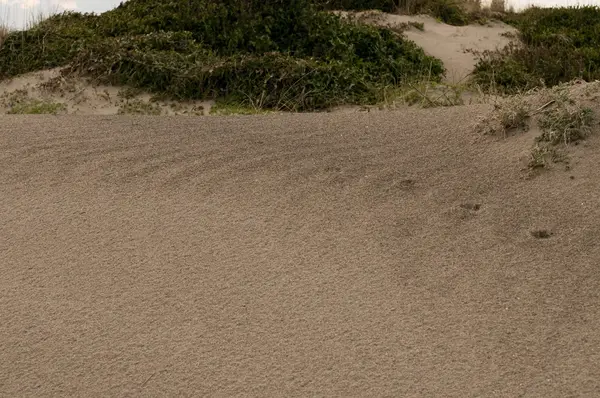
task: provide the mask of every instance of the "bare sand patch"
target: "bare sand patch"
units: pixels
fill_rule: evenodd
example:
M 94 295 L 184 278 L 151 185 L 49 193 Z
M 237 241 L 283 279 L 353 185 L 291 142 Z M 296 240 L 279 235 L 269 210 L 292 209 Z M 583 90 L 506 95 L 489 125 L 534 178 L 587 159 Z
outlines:
M 600 272 L 599 126 L 589 138 L 570 150 L 571 169 L 551 168 L 533 178 L 524 178 L 523 161 L 538 133 L 535 129 L 505 136 L 484 135 L 474 127 L 479 117 L 495 111 L 491 105 L 379 112 L 298 114 L 197 118 L 159 116 L 39 115 L 0 115 L 0 353 L 0 394 L 13 397 L 66 396 L 172 396 L 515 397 L 594 397 L 600 388 Z M 588 98 L 598 113 L 597 100 Z

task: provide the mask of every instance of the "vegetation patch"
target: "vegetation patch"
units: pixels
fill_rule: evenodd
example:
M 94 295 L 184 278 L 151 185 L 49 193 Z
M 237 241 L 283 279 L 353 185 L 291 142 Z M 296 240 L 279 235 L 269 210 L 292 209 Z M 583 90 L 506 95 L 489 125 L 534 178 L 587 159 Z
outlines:
M 8 109 L 6 114 L 57 114 L 65 110 L 66 110 L 66 104 L 29 97 L 27 90 L 18 90 L 11 93 L 2 99 L 2 104 Z
M 445 106 L 454 106 L 464 104 L 463 95 L 465 87 L 458 85 L 453 85 L 432 83 L 424 82 L 407 84 L 405 88 L 397 92 L 396 96 L 391 98 L 398 98 L 408 105 L 417 105 L 425 108 Z
M 148 115 L 162 115 L 162 110 L 157 104 L 141 100 L 142 99 L 134 99 L 132 100 L 128 100 L 119 107 L 118 114 L 125 114 Z
M 512 94 L 539 87 L 550 87 L 579 78 L 589 81 L 600 79 L 600 14 L 600 8 L 593 6 L 557 8 L 542 8 L 532 7 L 520 13 L 510 13 L 503 16 L 504 21 L 515 26 L 519 30 L 518 41 L 499 51 L 490 51 L 482 54 L 474 72 L 474 81 L 486 90 Z
M 458 26 L 463 26 L 471 23 L 480 21 L 483 15 L 482 11 L 481 2 L 477 0 L 367 0 L 317 0 L 316 3 L 323 8 L 333 10 L 354 10 L 358 11 L 371 10 L 377 10 L 385 12 L 400 12 L 406 14 L 427 14 L 432 16 L 447 24 Z M 503 5 L 504 1 L 500 0 Z
M 484 134 L 495 135 L 500 135 L 505 137 L 512 133 L 529 130 L 529 120 L 531 116 L 531 107 L 530 102 L 527 97 L 522 95 L 504 98 L 494 105 L 494 110 L 490 116 L 483 119 L 480 125 L 480 129 Z
M 45 101 L 37 99 L 32 99 L 28 101 L 16 104 L 10 108 L 7 112 L 9 114 L 57 114 L 64 110 L 65 110 L 65 104 L 48 101 Z
M 0 25 L 0 48 L 2 48 L 3 43 L 6 37 L 9 33 L 9 31 L 7 27 Z
M 210 115 L 242 115 L 265 114 L 271 112 L 262 108 L 250 107 L 247 105 L 233 102 L 220 100 L 215 103 L 210 109 Z
M 324 4 L 313 4 L 310 0 L 248 2 L 240 0 L 131 0 L 108 12 L 98 15 L 68 12 L 50 17 L 25 31 L 8 33 L 0 51 L 0 80 L 32 71 L 65 66 L 64 73 L 78 73 L 95 78 L 99 84 L 128 85 L 178 100 L 218 98 L 252 108 L 300 111 L 318 109 L 344 104 L 372 104 L 382 100 L 385 90 L 424 78 L 439 81 L 445 71 L 440 60 L 428 56 L 412 42 L 388 29 L 362 25 L 324 11 Z
M 577 143 L 587 137 L 590 133 L 593 120 L 593 111 L 589 108 L 582 108 L 579 106 L 570 106 L 560 105 L 560 106 L 548 112 L 543 114 L 539 121 L 539 125 L 542 130 L 542 134 L 538 137 L 538 141 L 556 145 L 563 143 L 566 145 L 573 143 Z

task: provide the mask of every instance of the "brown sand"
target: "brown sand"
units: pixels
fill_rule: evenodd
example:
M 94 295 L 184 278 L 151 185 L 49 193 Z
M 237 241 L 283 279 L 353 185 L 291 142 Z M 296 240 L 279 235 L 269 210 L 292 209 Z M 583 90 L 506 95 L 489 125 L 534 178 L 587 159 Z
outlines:
M 56 113 L 61 114 L 92 115 L 140 114 L 165 115 L 169 116 L 178 115 L 208 115 L 216 102 L 212 100 L 200 101 L 177 101 L 158 99 L 153 99 L 151 94 L 142 90 L 133 90 L 128 86 L 113 86 L 98 84 L 92 79 L 75 75 L 64 75 L 60 73 L 63 68 L 54 68 L 25 74 L 0 81 L 0 114 L 10 113 L 14 111 L 14 105 L 19 103 L 32 104 L 36 103 L 59 104 L 63 106 Z M 128 96 L 122 95 L 129 90 Z
M 535 132 L 502 140 L 479 136 L 471 127 L 475 116 L 488 111 L 487 105 L 455 108 L 342 114 L 297 114 L 222 118 L 1 116 L 0 130 L 0 395 L 8 397 L 328 396 L 357 397 L 600 397 L 600 176 L 600 139 L 591 139 L 574 150 L 571 172 L 557 167 L 532 179 L 523 178 L 522 161 Z M 529 232 L 542 228 L 554 233 L 549 239 L 535 239 Z

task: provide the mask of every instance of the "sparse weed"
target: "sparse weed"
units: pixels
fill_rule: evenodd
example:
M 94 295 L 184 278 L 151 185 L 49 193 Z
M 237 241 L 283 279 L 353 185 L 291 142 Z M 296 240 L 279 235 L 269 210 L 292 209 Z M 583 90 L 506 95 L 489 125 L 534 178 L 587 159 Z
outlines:
M 431 82 L 425 80 L 407 83 L 404 86 L 398 87 L 391 86 L 383 90 L 379 107 L 383 109 L 397 106 L 398 104 L 427 108 L 434 107 L 455 106 L 464 104 L 463 95 L 467 88 L 459 84 L 456 85 Z
M 527 166 L 531 169 L 535 169 L 544 168 L 548 167 L 549 163 L 549 157 L 551 157 L 552 149 L 546 145 L 535 145 L 532 149 L 530 153 L 530 159 Z
M 155 104 L 138 99 L 132 99 L 134 100 L 128 101 L 121 105 L 118 111 L 118 114 L 125 114 L 148 115 L 160 115 L 162 112 L 161 107 Z
M 587 137 L 591 130 L 591 125 L 593 121 L 593 111 L 589 108 L 582 108 L 578 106 L 569 106 L 562 105 L 551 110 L 543 114 L 539 120 L 539 125 L 542 130 L 542 134 L 538 137 L 538 141 L 543 142 L 547 142 L 553 145 L 575 143 Z
M 50 101 L 46 101 L 37 99 L 29 99 L 29 100 L 13 104 L 13 106 L 6 112 L 9 114 L 52 114 L 56 115 L 67 108 L 64 104 Z
M 142 90 L 138 88 L 132 87 L 125 87 L 120 90 L 117 94 L 118 97 L 123 99 L 128 100 L 135 98 L 138 95 L 142 93 Z
M 406 24 L 415 28 L 420 31 L 424 31 L 424 23 L 422 22 L 414 21 L 410 21 Z
M 66 110 L 66 105 L 62 103 L 30 97 L 29 92 L 25 89 L 20 89 L 3 95 L 0 99 L 2 105 L 7 109 L 6 114 L 57 114 Z
M 264 114 L 269 113 L 269 111 L 261 108 L 252 107 L 239 103 L 223 101 L 217 101 L 214 106 L 211 107 L 210 112 L 211 115 L 243 115 Z
M 536 137 L 529 164 L 530 169 L 548 168 L 553 163 L 566 163 L 568 168 L 569 159 L 566 150 L 570 144 L 575 144 L 588 137 L 591 132 L 595 118 L 592 109 L 582 106 L 579 100 L 575 99 L 569 89 L 569 85 L 560 85 L 545 91 L 551 100 L 538 109 L 539 116 L 537 120 L 541 133 Z M 580 93 L 585 95 L 585 89 Z
M 495 104 L 493 113 L 482 121 L 481 129 L 485 134 L 496 135 L 500 134 L 505 137 L 511 132 L 520 131 L 526 131 L 529 127 L 528 123 L 531 115 L 531 107 L 525 96 L 520 95 L 505 98 Z
M 568 157 L 564 150 L 560 148 L 549 145 L 546 143 L 536 143 L 530 151 L 530 159 L 528 163 L 529 170 L 544 169 L 555 163 L 568 163 Z

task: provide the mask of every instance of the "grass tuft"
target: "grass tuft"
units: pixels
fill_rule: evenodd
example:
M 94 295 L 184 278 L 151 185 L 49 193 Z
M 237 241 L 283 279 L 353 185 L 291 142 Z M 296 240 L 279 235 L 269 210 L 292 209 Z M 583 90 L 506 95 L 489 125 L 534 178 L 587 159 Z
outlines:
M 579 142 L 587 137 L 591 131 L 591 126 L 594 119 L 593 112 L 590 108 L 582 108 L 578 106 L 569 107 L 565 106 L 561 106 L 553 110 L 544 114 L 539 121 L 539 125 L 543 132 L 538 138 L 538 141 L 545 142 L 555 145 L 562 143 L 566 145 Z
M 514 95 L 516 96 L 506 97 L 494 105 L 494 110 L 490 116 L 484 119 L 481 123 L 480 128 L 485 134 L 494 135 L 501 135 L 505 137 L 511 133 L 522 131 L 527 131 L 529 128 L 529 120 L 531 116 L 531 107 L 529 102 L 525 95 Z
M 549 90 L 551 100 L 542 107 L 538 118 L 538 126 L 541 132 L 535 139 L 535 144 L 531 151 L 531 158 L 529 164 L 530 169 L 547 168 L 554 163 L 569 163 L 566 151 L 569 145 L 576 144 L 585 139 L 592 133 L 595 120 L 595 116 L 592 109 L 581 105 L 581 101 L 574 98 L 565 85 L 561 85 Z

